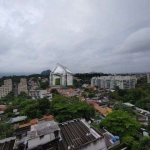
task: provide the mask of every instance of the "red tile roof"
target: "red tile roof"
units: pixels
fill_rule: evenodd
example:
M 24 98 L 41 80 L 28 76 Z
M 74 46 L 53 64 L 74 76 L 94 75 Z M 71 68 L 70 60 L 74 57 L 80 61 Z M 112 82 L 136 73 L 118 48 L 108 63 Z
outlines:
M 39 119 L 32 119 L 30 122 L 31 125 L 33 125 L 37 124 L 38 120 Z
M 69 93 L 73 93 L 74 91 L 75 90 L 71 88 L 69 89 L 68 90 Z
M 53 120 L 54 118 L 54 116 L 53 115 L 49 115 L 49 116 L 44 115 L 43 118 L 46 120 Z
M 4 105 L 0 105 L 0 111 L 4 111 L 7 107 Z

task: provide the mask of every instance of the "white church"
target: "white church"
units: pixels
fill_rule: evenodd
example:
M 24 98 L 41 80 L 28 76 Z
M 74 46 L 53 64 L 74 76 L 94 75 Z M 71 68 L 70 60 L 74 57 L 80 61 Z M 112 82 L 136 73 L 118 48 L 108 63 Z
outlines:
M 50 87 L 56 87 L 58 86 L 63 87 L 72 86 L 73 84 L 73 76 L 71 72 L 68 68 L 63 66 L 59 64 L 57 64 L 55 68 L 54 68 L 50 74 Z

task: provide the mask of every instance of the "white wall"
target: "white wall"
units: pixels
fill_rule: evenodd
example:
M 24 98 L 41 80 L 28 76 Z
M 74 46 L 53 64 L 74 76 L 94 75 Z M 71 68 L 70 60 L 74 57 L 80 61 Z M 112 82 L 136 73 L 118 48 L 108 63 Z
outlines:
M 81 150 L 107 150 L 107 149 L 104 138 L 100 139 L 98 139 L 98 140 L 87 145 L 81 148 Z

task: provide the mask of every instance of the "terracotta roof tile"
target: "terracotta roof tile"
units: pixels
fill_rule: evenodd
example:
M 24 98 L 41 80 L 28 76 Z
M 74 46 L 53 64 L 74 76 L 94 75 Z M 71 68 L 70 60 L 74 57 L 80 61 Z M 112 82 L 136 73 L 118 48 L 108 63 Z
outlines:
M 26 126 L 31 126 L 31 124 L 30 123 L 26 123 L 26 124 L 19 125 L 19 128 L 28 127 Z
M 0 105 L 0 110 L 3 111 L 7 108 L 5 105 Z
M 53 120 L 54 118 L 54 116 L 53 115 L 49 115 L 49 116 L 44 115 L 43 118 L 46 120 Z
M 38 120 L 36 119 L 32 119 L 30 122 L 31 125 L 33 125 L 37 124 Z

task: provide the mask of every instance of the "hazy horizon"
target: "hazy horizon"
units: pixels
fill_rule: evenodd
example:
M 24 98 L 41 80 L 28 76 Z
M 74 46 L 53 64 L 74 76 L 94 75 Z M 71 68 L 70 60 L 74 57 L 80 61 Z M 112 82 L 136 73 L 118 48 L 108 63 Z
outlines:
M 0 73 L 0 78 L 4 77 L 5 75 L 5 77 L 12 76 L 27 76 L 35 74 L 41 74 L 41 72 L 37 72 L 35 73 Z M 98 73 L 111 74 L 132 74 L 145 73 L 146 75 L 146 73 L 150 74 L 150 72 L 126 72 L 122 73 L 124 72 L 117 73 L 103 72 L 99 72 L 93 71 L 91 72 Z M 90 72 L 83 72 L 85 73 L 81 73 L 81 74 L 88 73 L 92 73 Z M 78 74 L 79 73 L 80 74 L 80 72 L 77 72 L 72 74 Z

